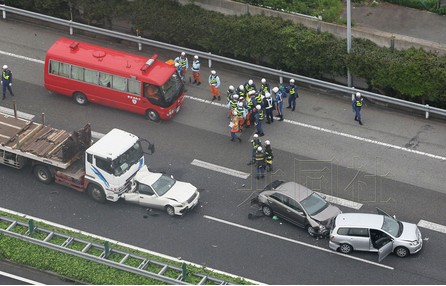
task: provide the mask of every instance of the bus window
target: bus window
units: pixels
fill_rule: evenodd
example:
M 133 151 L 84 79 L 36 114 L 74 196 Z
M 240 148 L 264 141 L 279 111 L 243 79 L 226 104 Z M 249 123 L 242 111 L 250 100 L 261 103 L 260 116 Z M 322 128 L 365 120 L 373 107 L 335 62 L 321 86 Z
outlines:
M 126 79 L 122 77 L 114 75 L 111 77 L 113 77 L 112 84 L 112 88 L 118 90 L 122 91 L 126 91 L 127 89 Z
M 59 62 L 51 60 L 50 61 L 50 66 L 49 70 L 50 69 L 49 73 L 57 75 L 59 74 Z
M 140 81 L 136 81 L 138 80 L 132 78 L 128 79 L 128 91 L 133 94 L 140 96 L 141 86 L 141 85 Z
M 59 63 L 59 75 L 65 77 L 69 78 L 70 76 L 70 69 L 71 65 L 63 63 Z
M 72 65 L 71 74 L 71 78 L 75 80 L 85 81 L 84 80 L 84 69 L 79 67 L 73 66 Z
M 111 87 L 111 83 L 112 77 L 110 74 L 100 72 L 99 75 L 99 84 L 102 86 L 107 87 Z
M 98 84 L 98 72 L 93 70 L 87 69 L 86 68 L 84 73 L 85 77 L 85 82 L 94 84 Z

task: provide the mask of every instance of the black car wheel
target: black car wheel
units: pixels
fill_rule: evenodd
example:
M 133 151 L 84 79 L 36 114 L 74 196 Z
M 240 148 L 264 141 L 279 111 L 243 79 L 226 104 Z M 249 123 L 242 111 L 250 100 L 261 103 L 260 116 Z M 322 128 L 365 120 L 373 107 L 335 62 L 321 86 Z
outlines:
M 307 231 L 310 236 L 315 237 L 317 233 L 317 231 L 310 225 L 307 226 Z
M 273 215 L 273 213 L 270 207 L 266 205 L 263 205 L 262 208 L 262 212 L 265 216 L 269 216 L 268 217 Z
M 175 214 L 174 208 L 171 206 L 166 206 L 165 211 L 166 209 L 166 213 L 170 216 L 174 216 Z

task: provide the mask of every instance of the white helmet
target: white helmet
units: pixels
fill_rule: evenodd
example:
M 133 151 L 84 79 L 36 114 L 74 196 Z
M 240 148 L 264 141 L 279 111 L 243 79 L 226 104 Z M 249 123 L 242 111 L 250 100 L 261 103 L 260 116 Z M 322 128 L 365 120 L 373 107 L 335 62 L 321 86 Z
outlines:
M 239 88 L 240 90 L 244 90 L 244 86 L 242 85 L 240 85 Z
M 7 65 L 3 65 L 3 69 L 5 70 L 9 68 L 8 67 Z
M 233 110 L 232 113 L 232 115 L 237 115 L 237 111 L 235 110 Z
M 264 78 L 262 78 L 261 81 L 264 85 L 266 83 L 266 79 Z
M 275 93 L 277 93 L 279 90 L 279 88 L 277 87 L 275 87 L 271 90 Z
M 252 95 L 256 93 L 255 90 L 252 90 L 248 92 L 248 95 Z
M 229 88 L 229 90 L 233 91 L 234 90 L 234 86 L 232 85 L 230 85 Z
M 270 141 L 268 140 L 266 140 L 265 143 L 266 145 L 270 145 Z
M 294 79 L 290 79 L 290 83 L 294 83 L 296 81 Z
M 254 134 L 253 137 L 255 139 L 259 137 L 258 134 Z
M 195 59 L 197 60 L 199 58 L 198 55 L 195 55 L 194 58 Z
M 181 55 L 183 57 L 186 55 L 185 52 L 182 52 Z
M 256 105 L 256 109 L 259 110 L 261 109 L 261 105 L 257 104 L 259 105 Z
M 239 96 L 238 94 L 234 94 L 233 97 L 233 99 L 238 100 Z
M 174 65 L 176 66 L 174 67 L 179 67 L 179 63 L 177 62 L 176 61 Z
M 238 102 L 237 106 L 238 104 L 238 107 L 243 107 L 243 102 Z
M 258 152 L 261 152 L 263 149 L 260 145 L 257 149 Z
M 212 70 L 211 73 L 212 75 L 216 75 L 216 71 L 214 70 Z
M 253 85 L 253 80 L 251 78 L 248 82 L 249 85 Z
M 358 91 L 356 94 L 356 97 L 360 97 L 361 95 Z
M 266 92 L 265 95 L 266 98 L 270 98 L 271 96 L 272 95 L 268 92 Z

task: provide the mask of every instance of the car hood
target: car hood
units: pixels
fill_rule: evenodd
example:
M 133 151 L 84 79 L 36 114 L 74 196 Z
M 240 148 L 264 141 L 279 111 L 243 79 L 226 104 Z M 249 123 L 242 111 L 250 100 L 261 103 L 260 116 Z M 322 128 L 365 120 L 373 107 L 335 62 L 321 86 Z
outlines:
M 191 197 L 192 197 L 197 190 L 197 188 L 191 184 L 186 182 L 176 181 L 176 182 L 172 188 L 161 197 L 168 198 L 169 198 L 177 201 L 181 203 L 186 201 Z
M 410 223 L 405 222 L 401 222 L 403 226 L 403 231 L 401 235 L 398 239 L 404 240 L 411 241 L 419 240 L 420 238 L 418 236 L 419 231 L 416 230 L 418 229 L 417 225 Z
M 321 212 L 315 215 L 311 216 L 313 219 L 325 225 L 331 218 L 335 218 L 338 214 L 342 213 L 340 209 L 337 207 L 330 204 L 328 204 L 330 205 Z

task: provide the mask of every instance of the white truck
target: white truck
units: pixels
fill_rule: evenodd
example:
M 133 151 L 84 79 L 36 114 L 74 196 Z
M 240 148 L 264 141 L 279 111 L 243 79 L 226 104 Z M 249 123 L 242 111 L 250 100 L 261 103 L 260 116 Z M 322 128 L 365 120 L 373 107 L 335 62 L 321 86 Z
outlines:
M 149 154 L 154 153 L 154 145 L 147 141 L 127 132 L 117 129 L 112 130 L 100 139 L 92 144 L 91 129 L 88 124 L 81 130 L 73 132 L 55 129 L 49 126 L 13 116 L 0 112 L 0 163 L 14 168 L 20 169 L 29 164 L 32 168 L 35 177 L 42 183 L 49 184 L 54 181 L 61 184 L 82 192 L 86 191 L 93 200 L 100 202 L 111 201 L 115 202 L 125 193 L 132 190 L 134 186 L 133 178 L 144 165 L 144 153 L 142 147 L 142 140 L 148 143 Z

